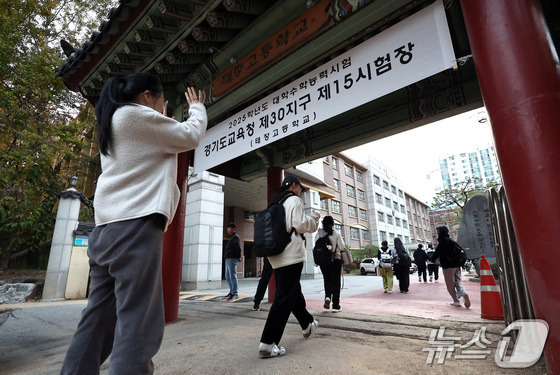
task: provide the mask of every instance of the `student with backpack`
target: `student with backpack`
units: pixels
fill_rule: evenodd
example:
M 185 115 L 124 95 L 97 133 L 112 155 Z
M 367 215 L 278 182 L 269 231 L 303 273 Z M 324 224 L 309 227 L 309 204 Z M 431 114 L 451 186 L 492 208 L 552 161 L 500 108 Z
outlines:
M 340 300 L 341 280 L 342 260 L 341 251 L 345 251 L 345 244 L 340 234 L 334 228 L 334 219 L 330 216 L 325 216 L 322 221 L 324 227 L 319 229 L 318 234 L 319 239 L 317 240 L 316 244 L 323 240 L 327 240 L 327 248 L 329 256 L 327 260 L 318 264 L 321 270 L 323 277 L 325 293 L 324 308 L 329 309 L 332 300 L 332 312 L 336 313 L 341 311 Z
M 383 281 L 384 293 L 392 294 L 393 282 L 393 268 L 394 260 L 393 253 L 388 247 L 387 241 L 382 241 L 382 246 L 378 252 L 379 266 L 379 273 L 382 277 Z
M 465 259 L 464 252 L 458 244 L 450 238 L 447 226 L 441 226 L 436 229 L 438 237 L 438 244 L 433 256 L 433 261 L 440 258 L 440 261 L 447 289 L 453 300 L 450 305 L 461 307 L 460 298 L 464 298 L 464 306 L 468 309 L 471 305 L 470 299 L 461 281 L 461 268 L 464 264 Z
M 401 239 L 397 237 L 394 240 L 395 251 L 397 266 L 398 273 L 399 287 L 401 293 L 409 294 L 409 286 L 410 284 L 409 273 L 411 262 L 410 256 L 408 250 L 404 246 Z
M 318 323 L 306 309 L 306 302 L 301 290 L 300 279 L 304 263 L 306 259 L 306 254 L 304 233 L 312 233 L 316 231 L 319 223 L 320 214 L 314 211 L 312 216 L 305 215 L 303 202 L 299 197 L 304 188 L 295 176 L 286 176 L 280 188 L 271 198 L 271 205 L 283 201 L 284 219 L 286 232 L 290 233 L 289 241 L 280 254 L 268 256 L 269 261 L 274 270 L 276 282 L 276 292 L 274 301 L 271 307 L 262 333 L 259 348 L 259 357 L 264 358 L 282 356 L 286 354 L 285 348 L 279 345 L 281 339 L 290 314 L 293 313 L 302 328 L 303 337 L 308 339 L 318 326 Z M 255 244 L 257 248 L 257 237 L 266 238 L 267 234 L 255 233 Z M 255 231 L 260 228 L 255 222 Z M 273 217 L 271 221 L 275 222 L 277 218 Z

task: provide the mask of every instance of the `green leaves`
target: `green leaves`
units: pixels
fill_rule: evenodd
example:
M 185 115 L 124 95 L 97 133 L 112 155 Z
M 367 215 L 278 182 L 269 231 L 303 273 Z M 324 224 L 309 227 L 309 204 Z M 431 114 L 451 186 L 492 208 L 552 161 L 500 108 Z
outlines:
M 0 0 L 0 267 L 8 267 L 10 255 L 25 250 L 42 250 L 42 244 L 50 240 L 55 220 L 55 206 L 58 192 L 68 187 L 67 180 L 75 173 L 83 179 L 91 161 L 91 145 L 95 119 L 92 108 L 85 100 L 65 87 L 61 79 L 54 79 L 55 69 L 65 61 L 58 41 L 63 38 L 77 46 L 88 38 L 107 13 L 110 7 L 117 4 L 117 0 Z

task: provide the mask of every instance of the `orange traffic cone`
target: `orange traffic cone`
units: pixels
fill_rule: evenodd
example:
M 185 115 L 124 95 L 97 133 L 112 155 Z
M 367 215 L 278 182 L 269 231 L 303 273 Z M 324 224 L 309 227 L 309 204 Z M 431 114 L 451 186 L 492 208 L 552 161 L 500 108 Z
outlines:
M 481 255 L 480 266 L 481 303 L 481 317 L 485 319 L 496 320 L 504 320 L 504 315 L 500 290 L 496 282 L 488 262 L 484 255 Z

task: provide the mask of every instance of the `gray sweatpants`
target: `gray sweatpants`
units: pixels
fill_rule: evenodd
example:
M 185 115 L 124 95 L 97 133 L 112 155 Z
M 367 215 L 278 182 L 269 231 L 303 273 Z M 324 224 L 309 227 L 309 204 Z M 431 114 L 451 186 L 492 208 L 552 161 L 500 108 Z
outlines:
M 95 228 L 89 239 L 88 255 L 90 259 L 90 284 L 88 304 L 82 313 L 82 317 L 67 352 L 61 374 L 99 374 L 100 367 L 110 354 L 109 374 L 153 374 L 152 358 L 157 352 L 161 344 L 165 325 L 163 299 L 161 261 L 162 257 L 162 236 L 165 218 L 156 214 L 141 218 L 113 223 Z
M 449 293 L 452 298 L 454 302 L 460 302 L 459 299 L 460 298 L 467 293 L 461 281 L 461 267 L 455 267 L 453 268 L 449 268 L 443 269 L 443 273 L 448 293 Z

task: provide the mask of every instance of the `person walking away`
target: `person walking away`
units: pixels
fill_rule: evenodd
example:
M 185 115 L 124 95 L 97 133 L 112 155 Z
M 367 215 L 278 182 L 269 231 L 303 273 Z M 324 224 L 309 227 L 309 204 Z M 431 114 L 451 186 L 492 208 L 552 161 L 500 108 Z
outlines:
M 427 258 L 426 252 L 423 249 L 423 245 L 418 243 L 418 247 L 415 251 L 413 255 L 414 257 L 414 261 L 418 268 L 418 274 L 419 282 L 422 282 L 422 278 L 425 283 L 427 282 L 426 262 Z
M 381 247 L 378 252 L 379 266 L 379 272 L 382 277 L 384 290 L 384 293 L 392 294 L 393 282 L 393 269 L 394 259 L 392 251 L 388 247 L 387 241 L 382 241 Z
M 253 307 L 253 311 L 260 311 L 260 304 L 264 297 L 264 294 L 267 288 L 269 282 L 271 278 L 273 271 L 272 267 L 267 257 L 263 257 L 263 267 L 262 271 L 261 276 L 258 283 L 257 288 L 255 295 L 253 299 L 254 302 Z
M 324 308 L 329 309 L 332 300 L 332 312 L 336 313 L 341 311 L 340 301 L 341 279 L 342 261 L 341 250 L 345 250 L 345 244 L 339 232 L 334 229 L 334 219 L 330 216 L 325 216 L 322 221 L 324 227 L 319 229 L 318 234 L 320 238 L 327 236 L 330 244 L 331 256 L 331 263 L 319 265 L 323 276 L 325 293 Z
M 230 290 L 227 296 L 226 294 L 227 301 L 235 300 L 239 298 L 238 289 L 237 266 L 242 260 L 240 243 L 240 239 L 236 232 L 236 225 L 233 223 L 229 223 L 226 230 L 229 237 L 225 251 L 225 276 Z
M 95 110 L 102 172 L 97 181 L 94 204 L 96 226 L 89 238 L 88 254 L 90 269 L 90 282 L 88 302 L 68 349 L 61 370 L 61 374 L 99 374 L 100 367 L 111 354 L 108 374 L 152 374 L 154 370 L 152 359 L 161 345 L 165 325 L 162 280 L 162 262 L 163 234 L 172 220 L 179 202 L 180 192 L 176 184 L 177 174 L 177 154 L 196 148 L 201 143 L 206 132 L 207 116 L 200 91 L 196 93 L 193 88 L 187 88 L 185 95 L 189 108 L 189 118 L 183 122 L 167 117 L 163 88 L 156 78 L 145 73 L 136 73 L 121 77 L 109 78 L 103 88 Z
M 302 233 L 312 233 L 317 230 L 320 214 L 314 211 L 312 216 L 305 215 L 303 201 L 299 197 L 304 188 L 296 177 L 292 176 L 285 177 L 279 190 L 272 196 L 271 203 L 279 202 L 287 195 L 291 195 L 282 203 L 285 210 L 286 230 L 291 233 L 290 241 L 282 253 L 268 258 L 274 270 L 276 281 L 276 295 L 268 315 L 261 337 L 259 348 L 259 357 L 264 358 L 286 355 L 285 347 L 278 346 L 283 335 L 290 313 L 293 313 L 302 329 L 304 338 L 309 338 L 318 326 L 318 323 L 306 309 L 306 302 L 301 290 L 300 278 L 306 256 L 305 239 Z
M 464 306 L 468 309 L 471 305 L 471 301 L 461 281 L 461 266 L 454 251 L 454 247 L 452 241 L 449 236 L 449 229 L 445 226 L 441 226 L 436 229 L 438 240 L 438 244 L 433 256 L 434 260 L 439 259 L 442 267 L 444 279 L 446 284 L 447 290 L 453 300 L 450 304 L 453 306 L 461 306 L 460 298 L 464 298 Z
M 404 246 L 401 240 L 398 237 L 394 239 L 394 243 L 398 264 L 398 270 L 399 288 L 401 293 L 409 293 L 409 286 L 410 282 L 409 277 L 409 271 L 411 263 L 410 256 L 408 250 Z
M 436 262 L 432 261 L 433 257 L 435 251 L 432 244 L 428 244 L 428 250 L 426 251 L 427 259 L 427 267 L 429 276 L 429 280 L 430 282 L 434 281 L 434 277 L 435 279 L 435 283 L 438 283 L 439 273 L 439 261 Z

